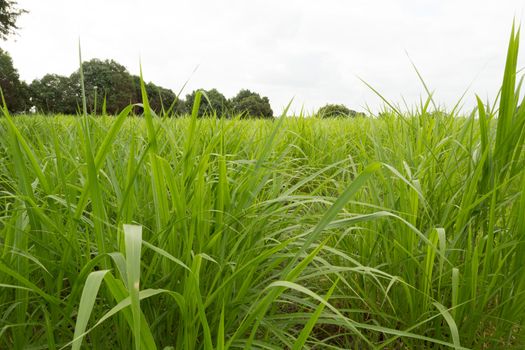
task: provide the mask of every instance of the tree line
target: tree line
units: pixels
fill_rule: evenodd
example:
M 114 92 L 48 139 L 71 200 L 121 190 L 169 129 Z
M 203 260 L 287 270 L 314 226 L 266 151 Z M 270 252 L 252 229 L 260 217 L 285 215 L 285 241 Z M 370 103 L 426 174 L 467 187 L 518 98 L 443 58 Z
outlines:
M 0 87 L 9 110 L 14 113 L 26 113 L 32 110 L 44 114 L 79 114 L 82 104 L 82 95 L 80 81 L 80 68 L 68 76 L 53 74 L 46 74 L 42 78 L 34 80 L 29 84 L 21 80 L 9 54 L 0 48 Z M 116 114 L 130 104 L 140 104 L 142 100 L 140 77 L 129 73 L 125 67 L 113 60 L 94 59 L 82 63 L 83 77 L 88 113 L 95 114 Z M 216 89 L 205 90 L 198 112 L 199 117 L 207 115 L 225 117 L 240 115 L 244 117 L 265 118 L 273 118 L 273 112 L 268 98 L 257 93 L 246 89 L 240 90 L 233 98 L 227 98 Z M 151 109 L 158 114 L 165 114 L 176 116 L 191 114 L 197 89 L 182 98 L 169 89 L 147 82 L 145 87 Z M 319 109 L 316 115 L 323 117 L 358 116 L 362 114 L 352 110 L 343 105 L 329 104 Z M 138 105 L 133 112 L 140 114 L 142 110 Z
M 28 112 L 32 107 L 40 113 L 49 114 L 76 114 L 82 104 L 82 96 L 80 82 L 80 70 L 76 70 L 69 77 L 56 74 L 47 74 L 40 79 L 35 79 L 29 84 L 21 81 L 10 56 L 4 51 L 0 49 L 0 85 L 8 108 L 13 112 Z M 115 114 L 128 105 L 142 102 L 140 77 L 129 73 L 125 67 L 113 60 L 94 59 L 82 63 L 86 101 L 89 113 L 100 114 L 100 113 Z M 228 99 L 216 89 L 204 90 L 204 95 L 197 115 L 202 116 L 215 113 L 219 116 L 243 114 L 249 116 L 267 118 L 272 118 L 273 114 L 269 99 L 249 90 L 244 89 L 232 98 Z M 156 113 L 169 112 L 173 115 L 182 115 L 191 113 L 196 90 L 187 95 L 185 99 L 179 98 L 172 90 L 150 83 L 144 83 L 151 107 Z

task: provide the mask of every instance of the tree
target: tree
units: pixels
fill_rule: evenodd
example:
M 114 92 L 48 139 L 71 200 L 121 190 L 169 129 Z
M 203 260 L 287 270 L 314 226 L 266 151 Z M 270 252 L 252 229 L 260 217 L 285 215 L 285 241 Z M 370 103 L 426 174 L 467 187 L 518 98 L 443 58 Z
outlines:
M 162 112 L 162 110 L 167 111 L 175 100 L 176 96 L 171 90 L 158 86 L 150 82 L 150 83 L 146 84 L 146 91 L 148 95 L 151 108 L 158 114 Z
M 230 104 L 233 113 L 237 114 L 241 114 L 246 117 L 273 118 L 273 111 L 271 108 L 268 97 L 261 97 L 259 94 L 246 89 L 243 89 L 234 97 L 230 100 Z
M 178 99 L 175 102 L 175 104 L 172 111 L 173 115 L 178 116 L 182 116 L 186 114 L 186 101 L 179 97 L 175 97 Z
M 165 113 L 173 106 L 170 114 L 179 115 L 183 115 L 185 112 L 185 108 L 184 101 L 178 100 L 176 95 L 172 90 L 158 86 L 150 82 L 145 84 L 146 91 L 151 108 L 155 113 L 160 114 L 164 108 Z M 134 102 L 138 103 L 142 103 L 142 96 L 140 84 L 140 76 L 133 76 L 133 78 L 135 93 Z
M 100 112 L 104 98 L 106 98 L 106 111 L 110 114 L 116 114 L 128 105 L 134 100 L 135 93 L 134 82 L 132 77 L 124 66 L 113 60 L 107 60 L 94 59 L 82 63 L 82 67 L 84 75 L 84 82 L 88 112 Z M 81 98 L 80 76 L 79 69 L 69 77 L 75 83 L 76 89 L 76 94 Z M 97 111 L 94 110 L 96 105 Z M 95 102 L 95 95 L 97 98 Z
M 28 12 L 25 10 L 16 8 L 17 3 L 16 1 L 6 0 L 0 0 L 0 40 L 6 40 L 9 35 L 13 34 L 18 27 L 16 25 L 16 21 L 19 15 Z
M 0 86 L 8 108 L 12 112 L 21 112 L 27 110 L 29 107 L 28 85 L 20 81 L 18 71 L 14 68 L 12 59 L 8 53 L 0 49 Z
M 215 89 L 209 90 L 201 90 L 206 96 L 203 95 L 201 101 L 198 112 L 198 117 L 209 116 L 215 115 L 219 117 L 223 117 L 227 115 L 229 105 L 228 101 L 222 93 Z M 186 106 L 186 113 L 191 114 L 197 90 L 187 95 L 185 104 Z
M 39 80 L 35 79 L 29 86 L 31 101 L 38 111 L 50 114 L 56 113 L 69 114 L 77 114 L 80 97 L 77 90 L 76 82 L 72 81 L 69 77 L 62 76 L 55 74 L 47 74 Z
M 359 114 L 355 111 L 350 109 L 344 105 L 340 104 L 327 104 L 319 109 L 317 113 L 318 116 L 323 118 L 344 117 L 355 117 Z

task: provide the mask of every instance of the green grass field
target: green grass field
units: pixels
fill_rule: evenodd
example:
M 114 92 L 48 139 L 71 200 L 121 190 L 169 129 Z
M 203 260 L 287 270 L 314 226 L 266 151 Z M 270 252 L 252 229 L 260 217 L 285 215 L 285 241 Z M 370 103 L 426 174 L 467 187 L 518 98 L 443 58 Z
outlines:
M 0 121 L 0 349 L 165 349 L 510 349 L 524 349 L 525 281 L 525 108 L 515 87 L 519 38 L 512 34 L 500 98 L 492 106 L 480 102 L 472 115 L 433 112 L 431 100 L 410 114 L 393 112 L 380 118 L 327 119 L 309 118 L 280 118 L 275 120 L 197 119 L 195 115 L 173 120 L 151 115 L 146 104 L 144 117 L 129 117 L 130 107 L 116 117 L 68 116 L 10 116 L 6 108 Z

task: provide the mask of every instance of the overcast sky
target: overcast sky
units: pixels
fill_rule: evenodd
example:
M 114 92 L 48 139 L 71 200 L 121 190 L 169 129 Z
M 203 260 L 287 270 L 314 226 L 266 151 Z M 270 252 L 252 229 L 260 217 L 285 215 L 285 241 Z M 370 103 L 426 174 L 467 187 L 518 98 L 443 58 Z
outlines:
M 20 17 L 18 35 L 0 45 L 10 53 L 22 78 L 28 82 L 47 73 L 68 75 L 78 67 L 77 44 L 81 38 L 83 59 L 110 58 L 126 66 L 131 73 L 138 74 L 141 58 L 145 79 L 176 91 L 189 79 L 185 94 L 196 88 L 216 88 L 230 98 L 242 88 L 248 88 L 269 97 L 276 115 L 294 97 L 292 109 L 297 112 L 303 107 L 308 113 L 327 103 L 342 103 L 356 110 L 364 110 L 367 105 L 376 112 L 383 104 L 358 78 L 364 79 L 392 101 L 400 103 L 405 99 L 411 106 L 425 93 L 409 60 L 414 62 L 435 94 L 436 101 L 450 108 L 470 85 L 464 108 L 474 106 L 474 93 L 493 99 L 500 85 L 508 40 L 513 18 L 524 19 L 525 2 L 516 0 L 487 1 L 473 0 L 393 0 L 319 1 L 235 0 L 149 1 L 129 0 L 18 0 L 19 6 L 31 12 Z M 523 67 L 525 62 L 523 53 L 518 64 Z

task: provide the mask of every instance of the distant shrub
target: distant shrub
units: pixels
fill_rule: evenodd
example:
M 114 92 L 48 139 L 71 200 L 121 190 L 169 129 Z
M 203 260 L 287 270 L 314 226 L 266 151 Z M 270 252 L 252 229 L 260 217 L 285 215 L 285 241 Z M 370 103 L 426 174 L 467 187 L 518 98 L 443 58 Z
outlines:
M 340 104 L 328 104 L 318 109 L 317 115 L 322 118 L 346 117 L 364 116 L 364 113 L 359 113 L 355 111 L 350 109 L 344 105 Z

